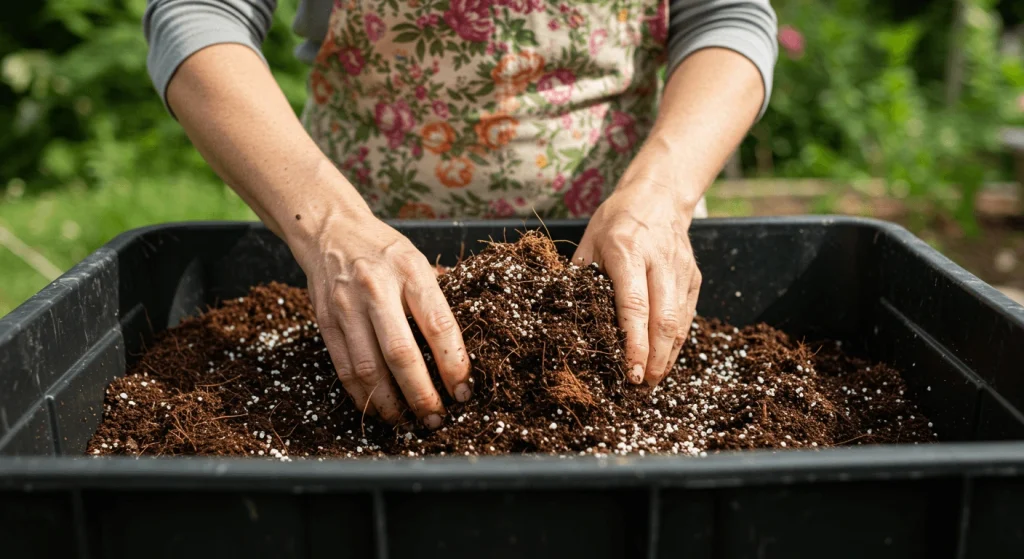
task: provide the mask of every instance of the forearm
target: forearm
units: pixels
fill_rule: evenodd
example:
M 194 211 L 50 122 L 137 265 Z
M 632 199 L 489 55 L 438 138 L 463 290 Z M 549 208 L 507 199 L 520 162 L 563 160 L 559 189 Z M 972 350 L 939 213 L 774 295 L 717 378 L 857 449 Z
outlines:
M 691 211 L 713 181 L 754 122 L 761 108 L 766 93 L 761 74 L 750 60 L 734 51 L 718 48 L 707 48 L 690 55 L 672 73 L 666 86 L 656 122 L 651 134 L 621 183 L 630 184 L 630 178 L 642 176 L 672 190 L 682 208 Z
M 294 252 L 301 252 L 312 243 L 324 223 L 340 214 L 367 215 L 369 210 L 355 189 L 341 174 L 307 134 L 266 66 L 251 48 L 234 44 L 220 44 L 203 49 L 186 60 L 174 75 L 167 90 L 168 102 L 196 147 L 222 179 L 248 203 L 268 227 L 288 242 Z

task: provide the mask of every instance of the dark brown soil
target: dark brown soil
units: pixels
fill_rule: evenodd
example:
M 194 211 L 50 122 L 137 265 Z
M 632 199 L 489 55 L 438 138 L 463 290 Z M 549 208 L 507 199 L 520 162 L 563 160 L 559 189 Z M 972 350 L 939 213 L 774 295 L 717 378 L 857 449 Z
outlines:
M 557 255 L 551 242 L 538 234 L 530 234 L 515 244 L 495 244 L 443 274 L 438 280 L 461 325 L 473 365 L 474 398 L 462 405 L 445 396 L 448 415 L 441 430 L 429 433 L 413 424 L 391 426 L 358 411 L 337 381 L 304 290 L 276 284 L 255 287 L 248 296 L 227 302 L 160 335 L 127 376 L 114 381 L 107 390 L 104 419 L 86 451 L 94 455 L 251 455 L 280 459 L 371 456 L 475 455 L 512 453 L 701 455 L 719 450 L 820 447 L 882 443 L 915 443 L 936 440 L 930 423 L 904 395 L 905 386 L 897 370 L 843 355 L 837 342 L 809 347 L 763 324 L 741 329 L 698 317 L 672 374 L 656 389 L 625 382 L 621 331 L 615 325 L 612 283 L 594 267 L 577 268 Z M 424 343 L 429 368 L 434 364 Z

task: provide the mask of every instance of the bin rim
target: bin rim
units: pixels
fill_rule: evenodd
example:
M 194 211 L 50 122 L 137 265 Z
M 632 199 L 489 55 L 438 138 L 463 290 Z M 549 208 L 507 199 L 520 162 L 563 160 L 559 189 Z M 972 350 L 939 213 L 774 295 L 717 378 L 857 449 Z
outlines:
M 0 489 L 42 491 L 74 484 L 83 489 L 163 489 L 208 487 L 211 491 L 258 484 L 261 490 L 300 492 L 353 491 L 372 489 L 439 490 L 559 487 L 566 488 L 600 485 L 623 487 L 647 486 L 704 488 L 820 482 L 881 481 L 896 479 L 927 479 L 956 476 L 981 477 L 1014 477 L 1024 475 L 1024 442 L 971 442 L 910 445 L 871 445 L 813 450 L 775 450 L 729 451 L 702 457 L 675 456 L 583 457 L 536 456 L 391 458 L 375 460 L 367 458 L 281 461 L 266 458 L 164 457 L 0 457 Z

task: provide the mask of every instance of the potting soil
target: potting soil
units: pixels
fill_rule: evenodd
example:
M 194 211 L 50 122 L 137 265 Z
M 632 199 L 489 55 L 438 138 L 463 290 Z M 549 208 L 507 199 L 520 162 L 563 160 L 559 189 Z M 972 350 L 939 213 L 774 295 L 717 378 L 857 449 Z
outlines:
M 442 274 L 438 280 L 461 327 L 472 364 L 473 398 L 462 405 L 446 395 L 427 345 L 412 325 L 448 411 L 441 429 L 428 432 L 412 420 L 392 426 L 356 407 L 342 388 L 323 343 L 306 290 L 274 283 L 255 287 L 247 296 L 228 301 L 159 335 L 126 376 L 111 383 L 106 392 L 103 421 L 86 449 L 89 455 L 195 455 L 268 457 L 281 460 L 368 457 L 528 453 L 574 455 L 705 455 L 719 450 L 817 448 L 848 445 L 927 442 L 937 440 L 931 423 L 908 398 L 904 381 L 894 368 L 846 355 L 837 341 L 808 345 L 764 324 L 740 328 L 698 317 L 669 375 L 656 389 L 626 381 L 623 334 L 616 324 L 612 282 L 594 266 L 577 267 L 558 255 L 551 240 L 533 231 L 515 243 L 495 243 Z

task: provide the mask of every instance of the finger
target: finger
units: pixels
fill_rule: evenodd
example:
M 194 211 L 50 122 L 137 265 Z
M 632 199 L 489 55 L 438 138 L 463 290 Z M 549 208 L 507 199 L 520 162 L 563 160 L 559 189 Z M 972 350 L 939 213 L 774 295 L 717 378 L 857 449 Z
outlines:
M 684 338 L 689 336 L 690 327 L 696 316 L 696 307 L 698 302 L 700 290 L 702 283 L 702 275 L 698 267 L 694 266 L 690 281 L 689 289 L 686 298 L 686 308 Z
M 689 274 L 681 274 L 677 280 L 677 292 L 680 296 L 678 303 L 682 320 L 679 331 L 673 345 L 671 355 L 665 373 L 666 377 L 677 363 L 683 346 L 688 338 L 692 319 L 688 298 L 692 275 L 695 271 L 695 267 Z
M 645 379 L 649 385 L 656 386 L 665 375 L 681 326 L 680 299 L 675 275 L 676 271 L 669 261 L 656 263 L 647 269 L 647 278 L 650 303 L 649 331 L 650 351 L 645 372 Z
M 338 377 L 344 388 L 353 400 L 357 408 L 367 415 L 376 415 L 376 409 L 370 401 L 368 392 L 355 376 L 348 353 L 346 341 L 340 328 L 335 325 L 320 329 L 320 333 L 327 348 Z
M 595 252 L 593 244 L 590 239 L 589 230 L 585 232 L 585 233 L 580 243 L 577 247 L 571 260 L 571 262 L 581 267 L 589 264 L 595 261 Z
M 603 263 L 613 283 L 617 315 L 620 327 L 626 333 L 626 355 L 628 370 L 627 376 L 630 381 L 637 384 L 642 383 L 645 375 L 644 370 L 648 360 L 649 347 L 648 332 L 649 306 L 646 267 L 641 257 L 622 251 L 610 257 Z
M 376 300 L 370 307 L 370 317 L 382 355 L 390 371 L 401 390 L 407 404 L 427 428 L 435 429 L 441 426 L 444 409 L 439 396 L 432 383 L 420 350 L 416 342 L 403 309 L 401 298 L 396 296 Z
M 472 391 L 468 382 L 471 369 L 471 364 L 467 354 L 461 330 L 446 300 L 437 283 L 431 278 L 425 281 L 418 278 L 406 282 L 404 298 L 415 321 L 428 343 L 442 379 L 450 395 L 460 402 L 465 402 L 470 398 Z
M 400 421 L 404 411 L 404 406 L 391 380 L 389 371 L 381 352 L 373 326 L 365 312 L 348 312 L 342 317 L 341 328 L 344 333 L 354 376 L 367 392 L 369 399 L 384 419 L 393 423 Z

